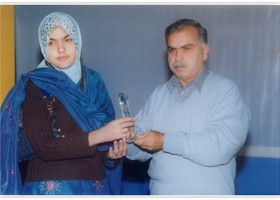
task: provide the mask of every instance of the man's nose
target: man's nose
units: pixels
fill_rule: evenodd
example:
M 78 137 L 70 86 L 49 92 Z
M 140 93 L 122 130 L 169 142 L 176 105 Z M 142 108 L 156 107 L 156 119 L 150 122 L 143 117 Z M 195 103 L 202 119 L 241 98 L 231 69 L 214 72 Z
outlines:
M 181 49 L 176 49 L 175 54 L 175 60 L 177 61 L 181 61 L 182 59 L 182 53 Z

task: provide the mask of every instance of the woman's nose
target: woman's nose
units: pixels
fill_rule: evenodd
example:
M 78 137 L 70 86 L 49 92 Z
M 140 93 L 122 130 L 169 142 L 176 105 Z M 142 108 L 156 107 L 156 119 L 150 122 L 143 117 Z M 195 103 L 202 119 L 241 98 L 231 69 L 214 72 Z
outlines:
M 58 52 L 61 53 L 65 51 L 65 47 L 63 43 L 64 42 L 58 42 L 58 46 L 57 49 L 58 47 Z

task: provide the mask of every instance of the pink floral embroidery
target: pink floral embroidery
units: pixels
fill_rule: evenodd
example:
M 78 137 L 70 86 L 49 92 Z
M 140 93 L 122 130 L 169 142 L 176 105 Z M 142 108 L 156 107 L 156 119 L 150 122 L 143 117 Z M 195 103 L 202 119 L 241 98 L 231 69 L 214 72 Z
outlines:
M 9 183 L 9 179 L 14 177 L 15 175 L 15 173 L 13 167 L 10 171 L 10 176 L 7 176 L 6 182 L 2 184 L 1 183 L 1 187 L 6 187 Z M 9 170 L 8 168 L 7 171 L 7 175 L 9 171 Z
M 55 191 L 60 191 L 60 183 L 57 181 L 44 181 L 46 182 L 42 182 L 40 186 L 41 187 L 41 191 L 45 193 L 47 195 L 54 195 L 55 193 Z
M 11 176 L 14 176 L 15 174 L 14 169 L 11 169 Z
M 8 104 L 5 106 L 5 110 L 8 110 L 10 108 L 10 104 Z
M 101 191 L 101 188 L 105 187 L 102 185 L 100 181 L 96 181 L 93 185 L 97 191 Z

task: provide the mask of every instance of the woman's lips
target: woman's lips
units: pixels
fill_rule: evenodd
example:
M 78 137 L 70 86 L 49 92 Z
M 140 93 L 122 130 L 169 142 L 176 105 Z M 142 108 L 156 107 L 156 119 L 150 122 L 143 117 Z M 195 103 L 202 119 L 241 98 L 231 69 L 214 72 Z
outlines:
M 68 59 L 68 56 L 61 56 L 56 58 L 58 59 L 56 60 L 63 61 L 64 61 Z

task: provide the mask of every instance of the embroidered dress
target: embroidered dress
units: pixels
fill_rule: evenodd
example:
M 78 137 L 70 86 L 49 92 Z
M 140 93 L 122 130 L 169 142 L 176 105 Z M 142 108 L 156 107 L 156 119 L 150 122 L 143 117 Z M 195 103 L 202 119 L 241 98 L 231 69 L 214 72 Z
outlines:
M 94 194 L 99 195 L 106 194 L 110 194 L 108 188 L 106 180 L 101 180 L 103 181 L 48 181 L 36 182 L 28 183 L 25 187 L 27 191 L 24 193 L 27 194 L 31 191 L 33 195 L 62 195 L 77 194 L 81 192 L 79 191 L 83 191 L 83 195 L 90 195 Z
M 66 74 L 51 68 L 42 68 L 36 69 L 27 74 L 22 76 L 7 96 L 1 108 L 1 194 L 22 194 L 22 182 L 18 164 L 17 149 L 17 140 L 19 131 L 18 127 L 21 107 L 25 97 L 25 85 L 29 79 L 39 88 L 57 97 L 63 104 L 71 115 L 79 125 L 82 130 L 86 132 L 91 130 L 95 130 L 114 119 L 115 115 L 113 107 L 105 86 L 98 73 L 83 65 L 86 76 L 86 86 L 85 91 L 82 91 L 77 84 L 70 80 Z M 61 189 L 65 186 L 73 185 L 77 184 L 81 186 L 84 184 L 88 184 L 92 186 L 89 191 L 77 188 L 77 191 L 83 191 L 84 194 L 118 194 L 120 190 L 121 176 L 121 165 L 115 169 L 111 170 L 104 168 L 107 177 L 99 183 L 95 181 L 57 181 L 52 182 L 52 180 L 40 182 L 32 182 L 27 185 L 24 192 L 28 189 L 28 193 L 32 190 L 36 194 L 76 194 L 69 189 Z M 98 151 L 108 151 L 109 145 L 98 145 Z

